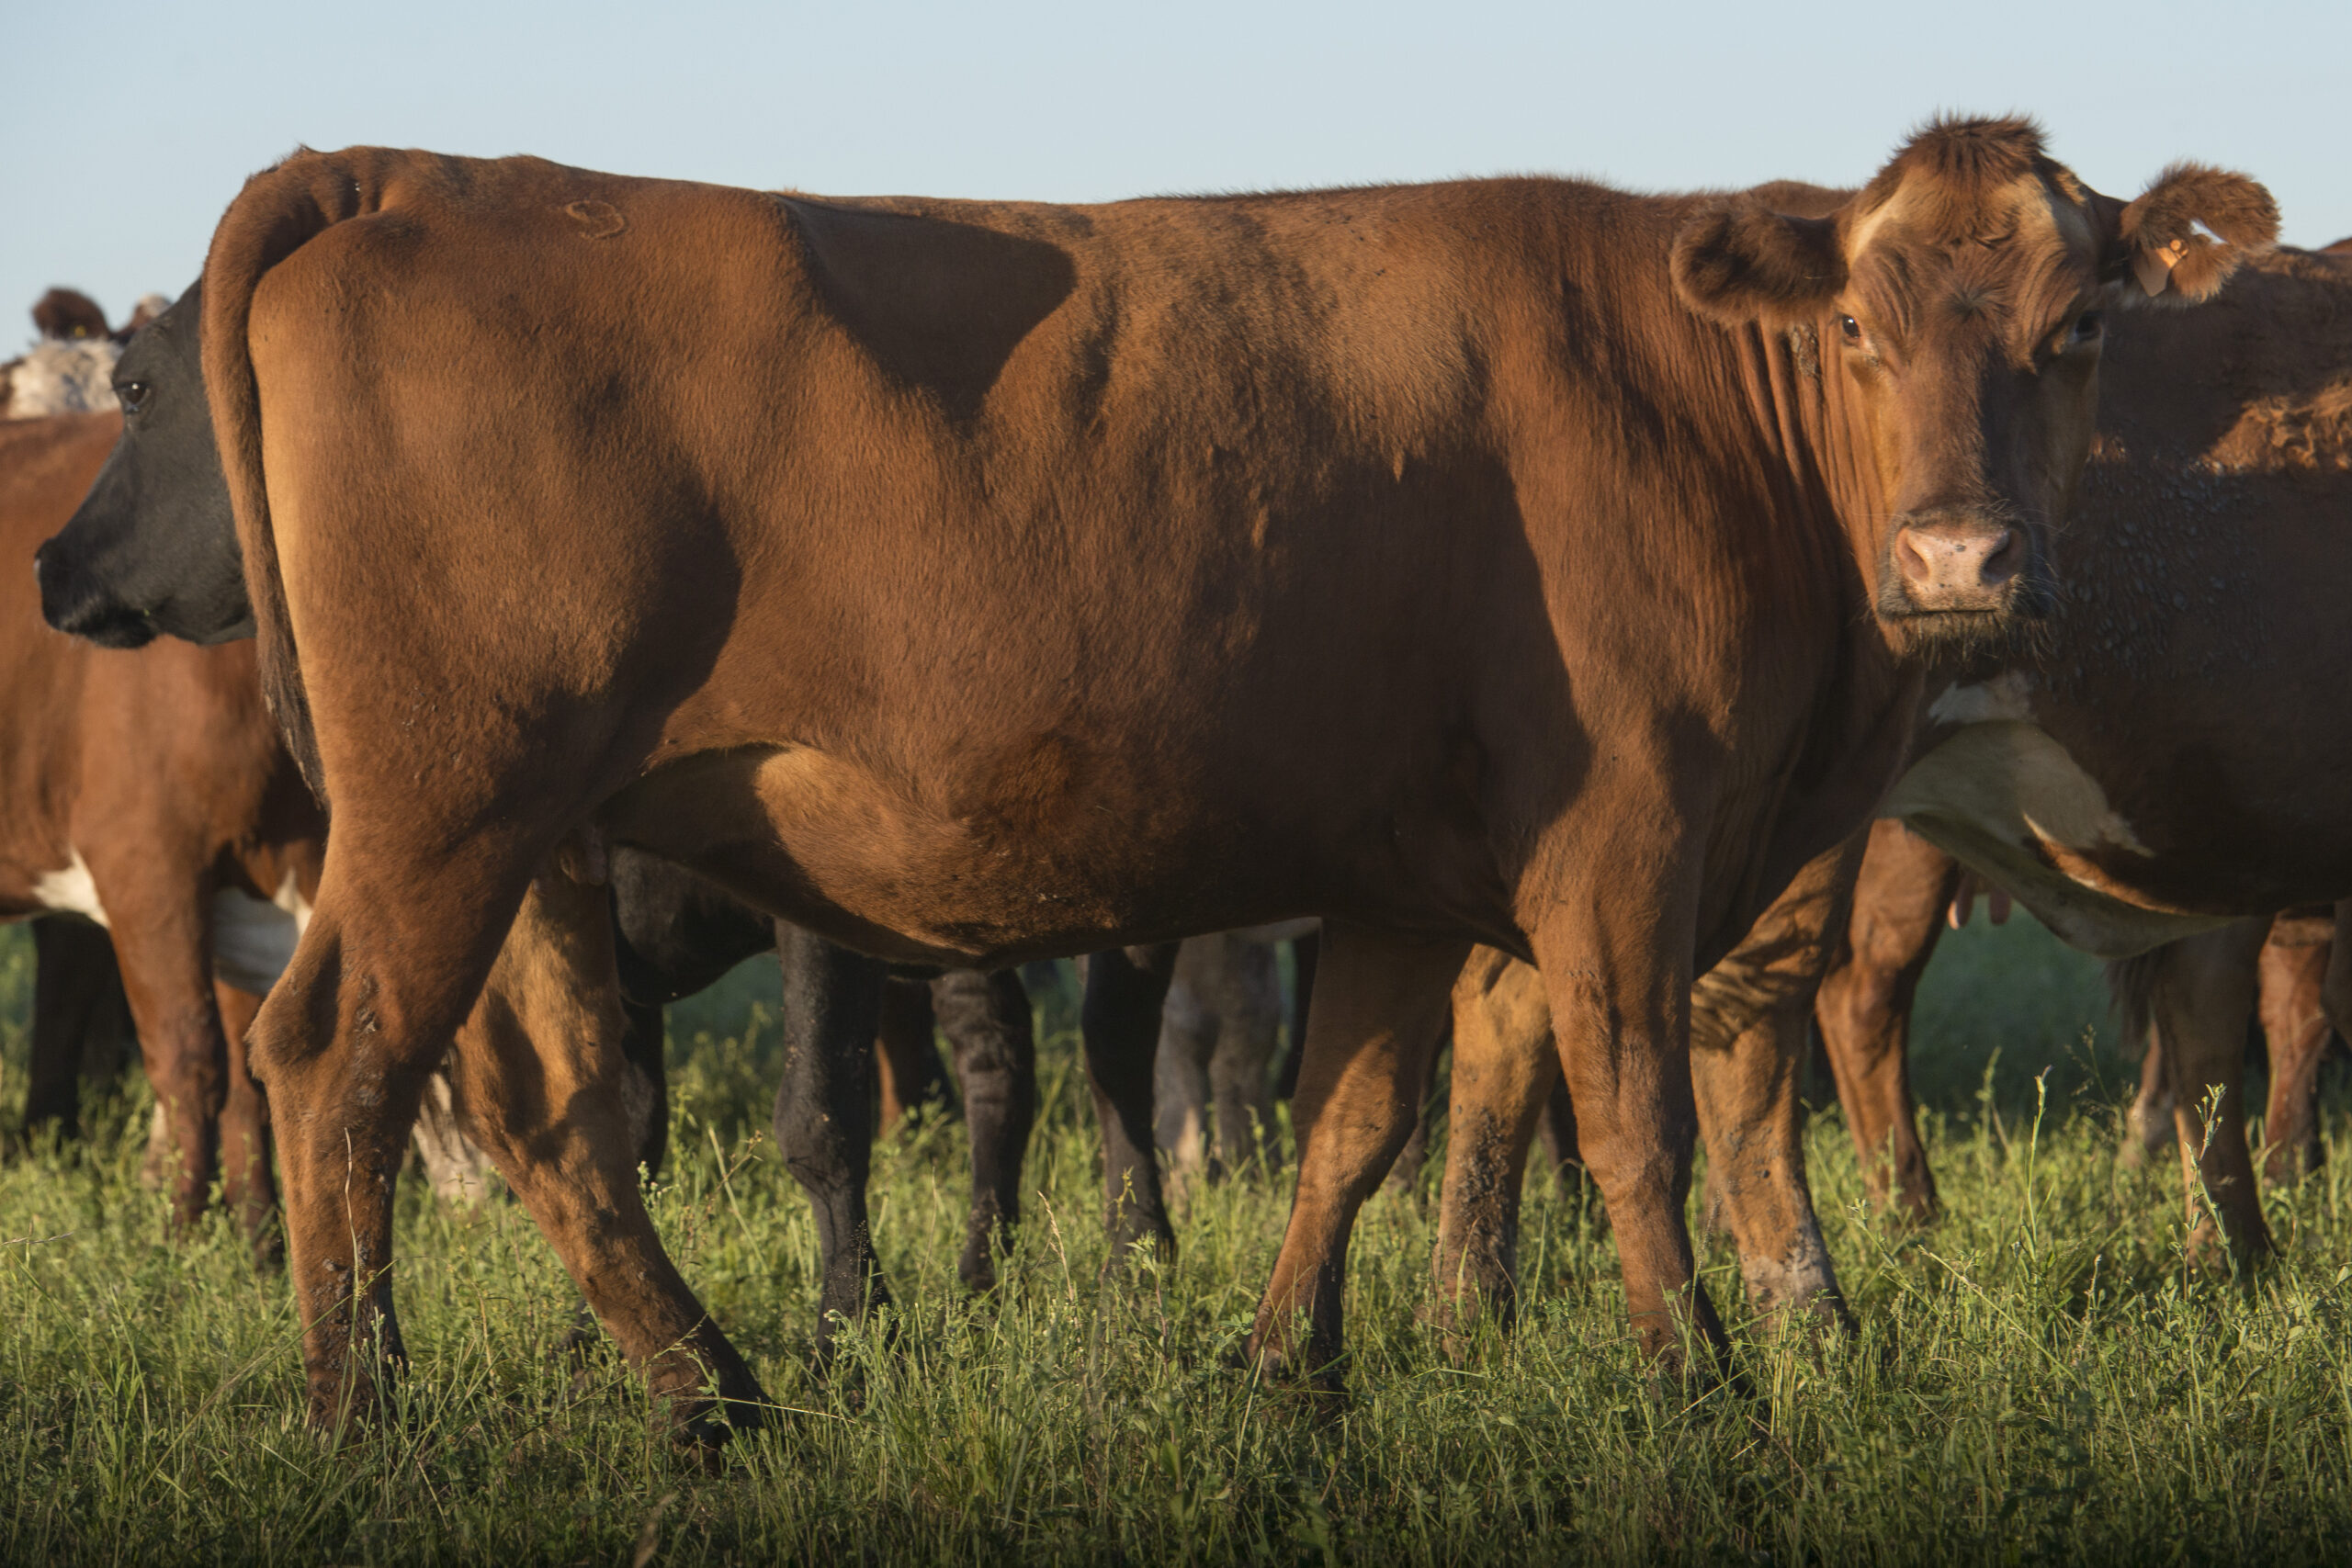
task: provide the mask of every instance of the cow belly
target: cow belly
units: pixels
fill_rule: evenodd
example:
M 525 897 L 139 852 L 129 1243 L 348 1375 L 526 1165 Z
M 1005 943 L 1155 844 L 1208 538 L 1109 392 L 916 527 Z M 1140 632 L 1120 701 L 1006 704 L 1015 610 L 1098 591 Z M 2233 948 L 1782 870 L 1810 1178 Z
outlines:
M 2183 911 L 2140 897 L 2111 868 L 2121 858 L 2153 859 L 2129 823 L 2113 809 L 2100 785 L 2045 731 L 2028 720 L 2004 718 L 1965 725 L 1906 772 L 1881 807 L 1880 815 L 1897 819 L 2007 891 L 2068 944 L 2103 958 L 2123 958 L 2229 923 L 2233 917 Z
M 231 985 L 255 994 L 266 993 L 290 963 L 309 910 L 289 890 L 281 892 L 281 901 L 263 901 L 236 889 L 221 889 L 214 897 L 214 965 L 216 976 Z

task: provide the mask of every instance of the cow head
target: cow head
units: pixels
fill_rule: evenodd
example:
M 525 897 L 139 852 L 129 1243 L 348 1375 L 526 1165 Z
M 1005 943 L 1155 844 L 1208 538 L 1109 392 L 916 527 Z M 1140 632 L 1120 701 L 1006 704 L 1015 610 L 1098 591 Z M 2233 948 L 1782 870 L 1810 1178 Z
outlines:
M 44 616 L 53 627 L 109 647 L 136 648 L 162 633 L 209 645 L 253 635 L 254 626 L 227 485 L 219 460 L 201 370 L 198 339 L 200 281 L 134 338 L 116 366 L 114 387 L 124 418 L 123 433 L 73 519 L 35 554 Z
M 2017 119 L 1942 119 L 1917 134 L 1860 192 L 1811 217 L 1776 210 L 1764 191 L 1714 204 L 1685 222 L 1673 245 L 1673 282 L 1686 304 L 1713 319 L 1814 337 L 1829 418 L 1856 481 L 1840 499 L 1880 622 L 1898 649 L 2004 641 L 2049 605 L 2048 532 L 2065 516 L 2094 433 L 2098 367 L 2110 310 L 2148 303 L 2195 303 L 2215 293 L 2245 253 L 2274 242 L 2278 218 L 2268 193 L 2246 177 L 2195 165 L 2174 165 L 2129 204 L 2097 193 L 2045 155 L 2038 130 Z

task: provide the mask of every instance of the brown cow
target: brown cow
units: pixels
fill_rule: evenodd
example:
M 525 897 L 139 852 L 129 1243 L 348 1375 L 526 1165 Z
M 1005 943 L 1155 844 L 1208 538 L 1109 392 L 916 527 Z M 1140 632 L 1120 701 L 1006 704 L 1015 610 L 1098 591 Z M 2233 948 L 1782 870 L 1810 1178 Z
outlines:
M 269 1169 L 267 1112 L 246 1069 L 242 1036 L 271 979 L 291 953 L 299 918 L 316 885 L 322 824 L 261 703 L 253 651 L 242 646 L 205 649 L 172 641 L 136 652 L 104 649 L 59 635 L 41 623 L 30 572 L 0 574 L 0 918 L 72 911 L 108 927 L 149 1077 L 177 1149 L 171 1183 L 175 1219 L 189 1224 L 203 1211 L 217 1165 L 225 1164 L 227 1198 L 258 1248 L 275 1249 L 275 1184 Z M 73 513 L 120 430 L 119 414 L 65 415 L 0 425 L 0 557 L 23 561 Z
M 2039 676 L 1963 686 L 1939 696 L 1929 739 L 1944 745 L 1905 778 L 1889 805 L 1905 819 L 1956 843 L 2077 946 L 2135 958 L 2122 989 L 2161 1037 L 2138 1114 L 2157 1109 L 2191 1167 L 2191 1222 L 2207 1235 L 2193 1189 L 2201 1175 L 2237 1247 L 2267 1248 L 2245 1133 L 2242 1058 L 2258 987 L 2279 1056 L 2270 1110 L 2272 1180 L 2311 1158 L 2310 1082 L 2329 1021 L 2344 1022 L 2348 944 L 2310 910 L 2271 915 L 2352 887 L 2352 823 L 2334 796 L 2352 753 L 2352 729 L 2335 723 L 2333 639 L 2342 634 L 2334 587 L 2352 566 L 2341 525 L 2352 502 L 2352 273 L 2339 261 L 2289 251 L 2254 262 L 2207 311 L 2147 320 L 2111 351 L 2121 369 L 2102 396 L 2101 435 L 2061 558 L 2069 564 L 2064 617 L 2044 644 Z M 1911 1118 L 1904 1056 L 1909 999 L 1961 878 L 1955 860 L 1892 820 L 1875 823 L 1842 957 L 1820 990 L 1816 1011 L 1856 1140 L 1881 1190 L 1890 1171 L 1905 1209 L 1932 1213 L 1935 1190 Z M 1440 1254 L 1441 1284 L 1497 1285 L 1453 1258 L 1508 1256 L 1495 1220 L 1468 1200 L 1442 1222 L 1463 1237 Z M 1492 1031 L 1540 1057 L 1542 1035 L 1498 1008 Z M 1498 1096 L 1497 1124 L 1533 1115 L 1532 1084 Z M 1786 1020 L 1776 1057 L 1792 1065 L 1804 1051 L 1802 1011 Z M 2224 1091 L 2210 1140 L 2201 1108 L 2213 1086 Z M 1456 1126 L 1464 1117 L 1457 1038 Z
M 1638 197 L 1577 182 L 1526 180 L 1074 209 L 906 200 L 848 203 L 379 151 L 300 155 L 247 186 L 208 258 L 204 359 L 270 691 L 337 814 L 318 912 L 254 1038 L 278 1118 L 313 1413 L 329 1421 L 374 1394 L 362 1348 L 396 1358 L 388 1276 L 396 1145 L 439 1044 L 463 1025 L 454 1063 L 483 1141 L 619 1341 L 684 1415 L 759 1391 L 661 1252 L 626 1164 L 602 842 L 636 842 L 831 936 L 889 955 L 969 965 L 1322 913 L 1327 928 L 1296 1111 L 1306 1138 L 1291 1224 L 1251 1344 L 1265 1361 L 1330 1367 L 1349 1224 L 1410 1127 L 1410 1096 L 1473 941 L 1543 959 L 1589 1168 L 1609 1201 L 1639 1337 L 1662 1351 L 1686 1323 L 1719 1345 L 1680 1217 L 1691 1121 L 1684 1057 L 1690 988 L 1804 865 L 1851 835 L 1905 753 L 1924 653 L 1957 640 L 1996 649 L 2052 595 L 2041 557 L 2087 448 L 2105 304 L 2147 292 L 2201 298 L 2275 228 L 2267 196 L 2243 177 L 2180 167 L 2129 205 L 2089 192 L 2018 122 L 1951 121 L 1922 132 L 1849 204 L 1813 220 L 1733 197 Z M 66 624 L 166 626 L 169 606 L 109 604 L 60 541 L 43 580 Z M 717 299 L 741 326 L 722 344 L 681 328 Z

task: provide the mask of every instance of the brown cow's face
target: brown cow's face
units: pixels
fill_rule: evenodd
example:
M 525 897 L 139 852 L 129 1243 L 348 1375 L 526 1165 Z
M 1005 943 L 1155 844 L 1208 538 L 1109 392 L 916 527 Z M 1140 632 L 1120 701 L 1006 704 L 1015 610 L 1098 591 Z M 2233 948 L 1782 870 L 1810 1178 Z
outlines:
M 1906 203 L 1903 189 L 1850 227 L 1846 286 L 1833 303 L 1822 362 L 1840 369 L 1852 436 L 1870 466 L 1882 503 L 1849 520 L 1881 619 L 1899 646 L 1933 641 L 1994 641 L 2046 612 L 2051 597 L 2047 536 L 2065 515 L 2094 432 L 2098 369 L 2110 288 L 2098 276 L 2102 246 L 2090 217 L 2048 177 L 2032 173 L 1968 203 Z
M 2094 430 L 2098 361 L 2110 310 L 2167 295 L 2185 302 L 2211 295 L 2247 247 L 2270 243 L 2277 223 L 2267 192 L 2241 176 L 2176 168 L 2129 207 L 2090 190 L 2044 155 L 2033 128 L 2013 120 L 1942 122 L 1916 138 L 1864 190 L 1821 217 L 1770 213 L 1752 198 L 1721 206 L 1687 224 L 1674 249 L 1675 281 L 1686 302 L 1716 319 L 1811 331 L 1819 338 L 1829 440 L 1851 457 L 1840 505 L 1881 625 L 1899 649 L 2005 642 L 2049 607 L 2048 535 L 2067 514 Z

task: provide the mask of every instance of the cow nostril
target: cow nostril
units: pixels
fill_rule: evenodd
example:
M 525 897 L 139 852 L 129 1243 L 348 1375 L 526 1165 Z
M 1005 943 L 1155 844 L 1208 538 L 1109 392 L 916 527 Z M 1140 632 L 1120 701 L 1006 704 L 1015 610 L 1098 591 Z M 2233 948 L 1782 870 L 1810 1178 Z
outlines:
M 2017 530 L 2005 528 L 2000 531 L 1983 558 L 1980 571 L 1980 579 L 1986 586 L 1996 586 L 2015 576 L 2021 564 L 2023 552 Z

